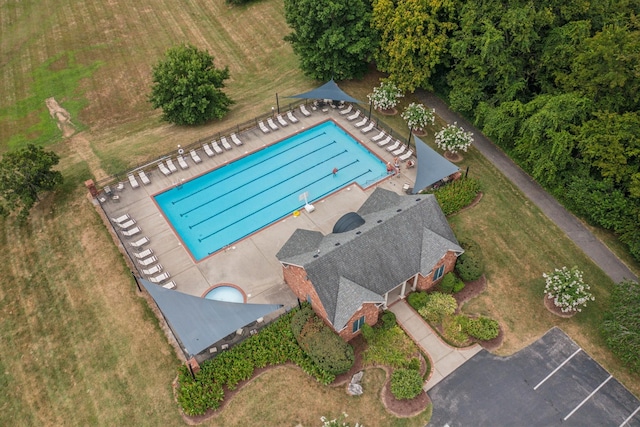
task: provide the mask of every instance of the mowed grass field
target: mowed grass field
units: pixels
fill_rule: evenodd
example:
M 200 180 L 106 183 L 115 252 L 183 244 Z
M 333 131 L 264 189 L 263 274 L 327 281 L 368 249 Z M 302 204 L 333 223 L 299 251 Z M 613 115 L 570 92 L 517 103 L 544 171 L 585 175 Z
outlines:
M 0 152 L 23 146 L 31 140 L 61 154 L 60 168 L 66 180 L 64 187 L 44 200 L 34 209 L 28 226 L 19 229 L 2 220 L 0 227 L 0 334 L 0 425 L 184 425 L 174 401 L 172 386 L 178 360 L 145 299 L 139 296 L 127 267 L 82 188 L 85 179 L 99 179 L 155 157 L 181 143 L 189 143 L 270 110 L 278 93 L 284 97 L 316 86 L 297 70 L 297 59 L 282 38 L 289 31 L 284 21 L 282 1 L 270 0 L 239 8 L 228 7 L 222 0 L 137 2 L 88 0 L 84 2 L 42 0 L 0 3 Z M 640 379 L 628 375 L 606 349 L 595 331 L 611 282 L 473 149 L 461 165 L 482 179 L 485 196 L 478 206 L 450 219 L 460 238 L 472 237 L 484 248 L 489 284 L 487 294 L 466 308 L 499 318 L 508 333 L 501 354 L 511 353 L 534 340 L 555 323 L 563 328 L 638 395 Z M 318 425 L 320 415 L 334 417 L 347 410 L 351 422 L 360 421 L 367 425 L 412 425 L 406 421 L 385 418 L 383 409 L 365 398 L 352 413 L 345 394 L 320 387 L 303 375 L 288 370 L 265 375 L 242 390 L 224 411 L 204 425 Z M 147 102 L 152 66 L 169 46 L 186 41 L 212 52 L 219 67 L 229 66 L 231 74 L 226 91 L 236 102 L 226 120 L 194 128 L 183 128 L 163 123 Z M 596 289 L 597 302 L 571 320 L 553 318 L 542 306 L 542 272 L 563 265 L 579 265 Z M 53 96 L 69 113 L 77 134 L 63 140 L 43 101 Z M 346 82 L 342 88 L 363 101 L 380 76 L 373 72 L 360 82 Z M 376 396 L 381 379 L 374 373 L 368 393 Z M 403 123 L 397 116 L 384 119 L 404 132 Z

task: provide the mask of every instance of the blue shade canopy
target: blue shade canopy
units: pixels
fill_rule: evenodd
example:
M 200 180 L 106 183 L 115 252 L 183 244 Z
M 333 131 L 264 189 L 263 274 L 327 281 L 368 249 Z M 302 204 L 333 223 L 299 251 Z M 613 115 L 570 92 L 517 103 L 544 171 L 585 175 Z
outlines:
M 417 174 L 414 186 L 413 195 L 446 177 L 458 171 L 458 167 L 439 154 L 420 139 L 414 135 L 417 154 Z
M 266 315 L 280 309 L 283 305 L 271 304 L 245 304 L 226 302 L 206 299 L 163 288 L 144 279 L 139 280 L 152 297 L 179 341 L 190 357 L 196 355 L 233 332 Z
M 337 101 L 342 101 L 354 103 L 362 103 L 362 102 L 350 96 L 340 89 L 332 78 L 330 81 L 319 87 L 308 92 L 288 97 L 291 98 L 316 99 L 329 99 Z

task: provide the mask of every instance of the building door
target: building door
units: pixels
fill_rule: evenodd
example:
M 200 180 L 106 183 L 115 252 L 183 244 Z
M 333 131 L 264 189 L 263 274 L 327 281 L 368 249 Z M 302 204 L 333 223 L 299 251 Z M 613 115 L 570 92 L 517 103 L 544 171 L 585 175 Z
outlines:
M 386 306 L 389 306 L 401 298 L 405 296 L 405 295 L 408 290 L 410 291 L 410 286 L 405 286 L 405 283 L 403 283 L 391 290 L 386 294 Z

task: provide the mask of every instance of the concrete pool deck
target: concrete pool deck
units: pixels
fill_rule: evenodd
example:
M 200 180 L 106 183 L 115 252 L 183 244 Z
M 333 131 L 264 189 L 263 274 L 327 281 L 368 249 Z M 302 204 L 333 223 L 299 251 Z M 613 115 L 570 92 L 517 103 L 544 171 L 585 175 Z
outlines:
M 295 114 L 299 122 L 266 134 L 257 127 L 238 134 L 244 144 L 210 158 L 201 147 L 197 150 L 202 162 L 195 164 L 187 151 L 185 158 L 189 166 L 165 177 L 155 165 L 147 174 L 152 182 L 148 185 L 140 184 L 140 188 L 132 189 L 127 181 L 124 190 L 116 193 L 119 197 L 117 202 L 110 199 L 102 205 L 107 217 L 115 218 L 126 213 L 136 220 L 136 224 L 142 231 L 129 239 L 117 232 L 125 250 L 130 253 L 137 252 L 128 244 L 146 235 L 150 241 L 144 248 L 152 248 L 164 270 L 169 272 L 179 292 L 200 296 L 212 286 L 221 283 L 231 283 L 240 287 L 247 295 L 247 303 L 282 304 L 290 308 L 298 302 L 283 280 L 281 265 L 274 256 L 296 229 L 301 228 L 330 233 L 336 221 L 344 214 L 358 209 L 376 187 L 382 187 L 402 194 L 405 183 L 412 187 L 415 180 L 416 168 L 406 169 L 404 162 L 399 177 L 391 177 L 365 190 L 354 184 L 314 203 L 316 210 L 310 213 L 302 210 L 299 217 L 289 216 L 199 262 L 194 261 L 152 199 L 153 195 L 192 179 L 209 171 L 322 122 L 331 119 L 340 125 L 356 139 L 385 162 L 392 161 L 393 155 L 370 140 L 379 132 L 375 129 L 364 134 L 334 108 L 324 112 L 319 109 L 306 118 L 296 109 Z

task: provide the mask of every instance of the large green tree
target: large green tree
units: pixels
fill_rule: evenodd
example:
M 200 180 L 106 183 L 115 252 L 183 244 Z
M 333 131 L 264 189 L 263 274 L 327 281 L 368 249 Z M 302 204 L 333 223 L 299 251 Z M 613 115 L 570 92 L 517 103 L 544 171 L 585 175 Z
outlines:
M 161 108 L 163 112 L 163 118 L 168 121 L 180 125 L 198 125 L 215 118 L 220 119 L 227 113 L 233 101 L 220 89 L 224 87 L 224 81 L 230 77 L 228 67 L 217 69 L 214 65 L 214 58 L 206 51 L 200 50 L 191 45 L 179 45 L 168 50 L 164 58 L 153 67 L 153 82 L 150 101 L 155 108 Z
M 378 32 L 381 38 L 379 49 L 376 54 L 376 62 L 379 70 L 389 73 L 389 78 L 403 91 L 411 92 L 420 87 L 427 88 L 432 86 L 430 80 L 435 69 L 442 62 L 449 45 L 449 35 L 456 27 L 454 21 L 455 9 L 453 0 L 435 1 L 413 0 L 373 0 L 373 26 Z
M 32 207 L 38 200 L 38 193 L 51 190 L 63 182 L 62 173 L 51 169 L 58 164 L 59 158 L 56 153 L 48 151 L 29 143 L 25 148 L 4 154 L 0 162 L 0 211 L 4 216 L 12 211 L 18 211 L 18 218 L 25 221 Z
M 366 72 L 377 43 L 375 33 L 371 27 L 371 3 L 367 0 L 336 0 L 328 1 L 306 0 L 284 0 L 286 20 L 293 32 L 286 36 L 285 40 L 291 43 L 294 51 L 300 59 L 300 67 L 307 76 L 319 80 L 327 80 L 331 78 L 342 80 L 362 77 Z

